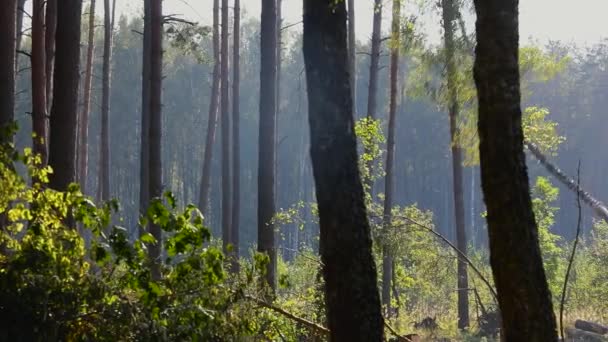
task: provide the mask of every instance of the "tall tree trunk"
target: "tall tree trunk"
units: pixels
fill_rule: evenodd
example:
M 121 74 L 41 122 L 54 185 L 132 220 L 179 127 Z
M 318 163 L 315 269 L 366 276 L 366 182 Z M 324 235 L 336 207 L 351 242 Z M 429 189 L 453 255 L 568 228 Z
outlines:
M 53 99 L 50 120 L 49 163 L 54 172 L 50 176 L 50 187 L 57 190 L 63 191 L 67 189 L 68 185 L 76 180 L 76 171 L 75 173 L 78 103 L 78 98 L 80 58 L 80 41 L 82 0 L 63 0 L 57 2 L 56 52 L 55 57 Z
M 17 0 L 5 0 L 0 3 L 0 46 L 2 47 L 0 50 L 0 129 L 11 123 L 14 119 L 15 95 L 15 79 L 16 57 L 16 24 Z M 7 138 L 0 133 L 0 139 Z
M 220 75 L 220 34 L 219 11 L 219 0 L 214 0 L 213 5 L 213 55 L 214 61 L 212 86 L 211 91 L 211 96 L 208 113 L 208 122 L 203 161 L 202 178 L 201 178 L 199 198 L 199 207 L 206 214 L 208 210 L 209 192 L 210 187 L 211 171 L 213 148 L 216 133 L 219 101 Z
M 87 170 L 88 162 L 88 122 L 90 110 L 92 79 L 94 45 L 95 21 L 95 0 L 91 0 L 89 12 L 89 24 L 88 41 L 86 63 L 85 69 L 84 92 L 84 101 L 79 123 L 79 158 L 78 156 L 79 165 L 78 169 L 80 186 L 83 192 L 86 193 Z
M 276 286 L 276 251 L 274 226 L 271 221 L 275 213 L 275 193 L 274 189 L 275 181 L 274 169 L 275 161 L 275 133 L 276 111 L 277 51 L 277 13 L 276 0 L 263 0 L 261 18 L 261 40 L 260 99 L 258 174 L 258 251 L 267 254 L 271 261 L 267 264 L 266 280 L 273 290 Z
M 545 168 L 549 173 L 570 190 L 576 193 L 580 196 L 581 200 L 594 210 L 597 216 L 598 216 L 608 223 L 608 206 L 601 201 L 595 198 L 593 195 L 586 191 L 578 185 L 576 180 L 569 176 L 557 166 L 550 161 L 548 159 L 534 143 L 528 141 L 524 143 L 528 150 Z
M 364 194 L 359 171 L 348 67 L 346 13 L 344 2 L 336 2 L 332 0 L 304 0 L 304 19 L 303 48 L 307 82 L 312 160 L 320 222 L 320 251 L 325 282 L 325 298 L 327 309 L 327 317 L 331 341 L 382 341 L 384 328 L 376 277 L 376 270 L 372 254 L 372 244 L 364 200 Z
M 33 131 L 34 134 L 33 143 L 33 149 L 35 153 L 40 155 L 44 166 L 47 160 L 47 131 L 46 133 L 47 123 L 46 76 L 46 69 L 45 65 L 46 61 L 45 37 L 44 18 L 45 6 L 43 0 L 33 0 L 32 9 L 32 25 L 31 34 L 32 40 L 31 59 L 32 105 Z
M 390 96 L 387 145 L 385 188 L 385 195 L 383 215 L 385 236 L 390 236 L 392 215 L 394 184 L 395 131 L 396 110 L 398 98 L 399 51 L 400 33 L 400 11 L 401 5 L 400 0 L 393 0 L 393 14 L 391 31 L 391 54 L 390 77 Z M 384 240 L 382 248 L 383 266 L 382 289 L 382 303 L 389 315 L 391 312 L 391 285 L 393 270 L 393 258 L 389 242 Z
M 348 0 L 348 40 L 349 68 L 351 87 L 351 96 L 353 104 L 353 111 L 357 112 L 356 111 L 357 102 L 356 99 L 356 84 L 357 80 L 356 67 L 356 36 L 355 32 L 356 28 L 355 4 L 355 0 Z
M 487 210 L 491 265 L 497 290 L 505 341 L 557 341 L 557 336 L 555 319 L 538 241 L 538 232 L 532 207 L 525 157 L 523 149 L 523 135 L 520 104 L 521 100 L 518 55 L 519 34 L 518 29 L 518 0 L 475 0 L 477 41 L 474 77 L 478 92 L 479 110 L 478 129 L 480 141 L 480 158 L 482 186 Z
M 232 265 L 232 271 L 238 272 L 239 244 L 240 198 L 240 101 L 240 8 L 240 0 L 235 0 L 234 5 L 233 55 L 233 89 L 232 93 L 233 127 L 233 194 L 231 232 L 231 242 L 233 246 L 232 256 L 233 260 Z
M 110 0 L 104 0 L 104 42 L 103 51 L 102 74 L 102 92 L 101 115 L 101 138 L 98 189 L 98 200 L 103 201 L 109 200 L 110 194 L 109 174 L 110 170 L 109 125 L 110 86 L 111 78 L 112 32 L 113 31 L 112 22 L 112 17 L 110 5 Z
M 276 6 L 277 10 L 276 14 L 277 26 L 277 31 L 276 51 L 277 55 L 276 64 L 276 105 L 275 134 L 275 138 L 274 142 L 275 146 L 274 151 L 275 156 L 273 169 L 275 180 L 274 184 L 275 200 L 275 207 L 278 202 L 280 206 L 280 194 L 279 189 L 280 185 L 279 170 L 279 136 L 278 138 L 279 130 L 279 121 L 281 113 L 281 87 L 282 65 L 282 21 L 283 23 L 282 14 L 282 0 L 276 0 Z
M 24 31 L 23 26 L 23 19 L 25 11 L 25 4 L 26 0 L 17 0 L 16 25 L 16 49 L 20 51 L 21 47 L 22 39 Z M 16 57 L 16 65 L 19 65 L 19 56 L 17 53 Z M 9 0 L 8 2 L 14 1 L 13 0 Z
M 150 113 L 149 122 L 149 166 L 149 194 L 150 198 L 161 198 L 162 194 L 162 153 L 161 149 L 162 115 L 162 29 L 163 25 L 162 8 L 162 0 L 151 0 L 150 5 L 150 55 L 149 59 L 150 67 L 150 78 L 149 109 Z M 150 232 L 156 239 L 157 243 L 149 247 L 149 254 L 150 258 L 153 262 L 152 273 L 152 279 L 160 279 L 161 275 L 160 266 L 161 262 L 162 240 L 162 231 L 158 225 L 150 223 Z
M 221 17 L 222 17 L 221 30 L 221 94 L 221 134 L 222 142 L 221 146 L 222 194 L 222 218 L 221 223 L 222 229 L 223 249 L 227 255 L 227 248 L 231 241 L 231 228 L 232 210 L 231 206 L 232 202 L 231 181 L 232 183 L 230 166 L 231 162 L 230 157 L 230 133 L 229 88 L 229 63 L 228 45 L 230 27 L 229 22 L 229 4 L 228 0 L 222 0 Z
M 141 113 L 140 152 L 140 178 L 139 201 L 139 206 L 140 216 L 146 216 L 150 198 L 149 193 L 149 143 L 150 121 L 150 74 L 151 66 L 150 62 L 151 50 L 151 37 L 150 33 L 151 25 L 151 0 L 144 0 L 144 28 L 142 53 L 143 57 L 142 64 L 142 94 Z M 139 226 L 139 233 L 140 237 L 146 231 L 146 227 Z
M 459 250 L 466 255 L 467 251 L 467 241 L 465 221 L 462 155 L 462 150 L 457 141 L 459 108 L 458 97 L 458 90 L 456 70 L 454 35 L 455 30 L 456 10 L 454 0 L 442 0 L 442 10 L 444 35 L 445 61 L 447 72 L 447 82 L 449 101 L 449 114 L 451 141 L 453 188 L 453 194 L 456 230 L 456 245 Z M 464 329 L 469 326 L 468 278 L 467 271 L 467 263 L 463 258 L 458 258 L 458 277 L 457 281 L 458 295 L 458 329 Z
M 55 45 L 55 40 L 57 20 L 57 0 L 47 0 L 46 3 L 45 28 L 45 47 L 46 51 L 45 55 L 46 59 L 46 90 L 47 112 L 51 110 L 52 97 L 53 91 L 53 73 L 54 67 Z M 48 125 L 48 119 L 47 121 L 47 127 Z

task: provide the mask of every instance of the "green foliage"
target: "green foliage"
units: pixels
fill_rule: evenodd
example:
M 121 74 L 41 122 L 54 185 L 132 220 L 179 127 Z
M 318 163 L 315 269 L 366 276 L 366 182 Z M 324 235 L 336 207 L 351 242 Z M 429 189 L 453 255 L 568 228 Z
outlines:
M 382 131 L 381 120 L 366 117 L 358 120 L 355 124 L 355 133 L 361 146 L 363 151 L 359 157 L 359 167 L 362 181 L 366 192 L 368 192 L 372 189 L 368 189 L 370 183 L 384 176 L 384 169 L 382 161 L 382 156 L 384 152 L 382 147 L 386 140 Z

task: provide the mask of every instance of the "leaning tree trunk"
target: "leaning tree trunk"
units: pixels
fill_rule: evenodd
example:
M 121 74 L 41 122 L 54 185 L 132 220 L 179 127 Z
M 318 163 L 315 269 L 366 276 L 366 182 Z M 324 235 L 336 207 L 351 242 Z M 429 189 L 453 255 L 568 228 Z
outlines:
M 466 256 L 467 250 L 467 241 L 465 223 L 464 194 L 463 183 L 462 149 L 457 142 L 458 130 L 458 118 L 459 114 L 458 91 L 456 68 L 454 34 L 455 30 L 456 10 L 454 0 L 442 0 L 442 6 L 444 37 L 445 62 L 447 71 L 447 76 L 448 98 L 452 160 L 453 194 L 456 229 L 456 244 L 458 249 Z M 469 312 L 467 263 L 463 258 L 459 257 L 457 270 L 458 306 L 458 329 L 464 329 L 469 326 Z
M 0 46 L 2 47 L 0 50 L 0 129 L 12 122 L 14 117 L 15 97 L 15 76 L 16 54 L 16 24 L 17 0 L 5 0 L 0 2 Z M 0 139 L 8 138 L 3 136 L 0 131 Z
M 233 193 L 232 208 L 231 234 L 231 242 L 233 246 L 232 253 L 232 272 L 238 272 L 239 266 L 238 260 L 239 256 L 239 232 L 240 210 L 240 0 L 235 0 L 234 5 L 233 54 L 233 85 L 232 97 L 233 141 L 233 184 L 232 195 Z
M 482 185 L 487 211 L 491 265 L 497 290 L 503 328 L 502 335 L 506 341 L 557 341 L 555 318 L 542 260 L 538 239 L 538 232 L 532 207 L 523 144 L 520 99 L 520 84 L 518 58 L 518 0 L 475 0 L 477 41 L 474 77 L 478 92 L 479 112 L 478 128 L 480 141 L 480 158 Z
M 364 200 L 364 194 L 359 172 L 348 66 L 346 17 L 345 2 L 311 0 L 304 0 L 304 18 L 303 48 L 307 82 L 312 160 L 320 222 L 320 251 L 325 282 L 325 300 L 327 308 L 327 318 L 331 341 L 382 341 L 384 328 L 376 277 L 376 270 L 372 254 L 372 244 Z
M 162 29 L 163 25 L 162 8 L 162 0 L 150 0 L 150 30 L 148 31 L 150 35 L 150 56 L 148 60 L 150 67 L 149 120 L 149 162 L 148 166 L 149 170 L 149 196 L 153 199 L 160 199 L 162 195 L 162 153 L 161 149 L 162 115 Z M 150 232 L 158 242 L 149 247 L 149 256 L 153 263 L 151 273 L 153 279 L 157 280 L 161 278 L 161 269 L 160 271 L 162 244 L 162 234 L 161 227 L 151 222 L 150 227 Z
M 598 216 L 608 223 L 608 206 L 580 187 L 577 182 L 549 160 L 534 143 L 528 141 L 524 143 L 528 150 L 545 168 L 553 176 L 570 190 L 578 194 L 583 202 L 584 202 L 592 208 Z
M 76 149 L 79 81 L 81 16 L 82 0 L 63 0 L 57 2 L 56 52 L 55 56 L 53 97 L 50 121 L 49 164 L 54 171 L 50 176 L 50 187 L 57 190 L 65 191 L 70 183 L 76 181 Z
M 277 44 L 277 13 L 276 0 L 262 0 L 261 27 L 261 39 L 260 100 L 258 174 L 258 251 L 267 254 L 270 258 L 266 272 L 266 279 L 271 288 L 275 290 L 276 282 L 276 252 L 274 227 L 272 220 L 275 213 L 275 193 L 274 189 L 275 179 L 274 173 L 275 157 L 275 124 L 276 118 Z
M 214 64 L 213 69 L 211 95 L 208 113 L 207 131 L 203 161 L 202 178 L 201 178 L 199 198 L 199 207 L 204 213 L 208 212 L 209 193 L 211 176 L 211 167 L 214 141 L 216 133 L 218 112 L 220 83 L 220 45 L 219 0 L 214 0 L 213 5 L 213 54 Z
M 51 108 L 53 89 L 53 74 L 54 66 L 55 44 L 55 39 L 57 20 L 57 0 L 47 0 L 46 3 L 45 28 L 45 47 L 46 51 L 45 55 L 46 59 L 46 90 L 47 112 L 49 112 Z
M 353 111 L 356 112 L 356 103 L 357 105 L 356 96 L 356 82 L 357 78 L 356 71 L 356 33 L 355 35 L 356 27 L 355 4 L 355 0 L 348 0 L 348 57 L 350 77 L 351 87 L 351 96 L 353 104 Z
M 89 12 L 89 26 L 87 52 L 85 71 L 84 88 L 84 97 L 83 106 L 80 118 L 79 133 L 78 159 L 79 163 L 78 169 L 80 186 L 83 192 L 86 193 L 87 170 L 88 162 L 88 126 L 91 98 L 92 78 L 93 62 L 94 44 L 95 22 L 95 0 L 91 0 Z
M 394 183 L 395 132 L 396 111 L 398 96 L 397 92 L 398 88 L 399 56 L 400 28 L 400 0 L 393 0 L 393 13 L 391 33 L 391 53 L 390 76 L 390 96 L 387 145 L 385 188 L 385 195 L 383 215 L 384 233 L 386 239 L 390 234 L 392 215 Z M 386 312 L 390 314 L 391 310 L 391 284 L 393 272 L 393 258 L 389 241 L 383 241 L 382 246 L 382 261 L 383 265 L 382 286 L 382 304 L 385 308 Z
M 151 39 L 150 35 L 151 5 L 151 0 L 144 0 L 144 24 L 143 45 L 142 52 L 143 56 L 142 65 L 142 97 L 140 144 L 140 178 L 139 201 L 139 207 L 140 215 L 145 217 L 149 204 L 149 142 L 150 120 L 150 73 Z M 139 226 L 139 233 L 140 237 L 146 231 L 146 227 Z
M 109 200 L 110 194 L 110 183 L 109 179 L 110 165 L 109 128 L 110 83 L 111 81 L 111 66 L 112 44 L 112 17 L 110 5 L 110 0 L 104 0 L 104 42 L 103 51 L 102 74 L 102 92 L 101 115 L 101 137 L 98 188 L 98 200 L 103 201 Z
M 228 65 L 229 61 L 228 52 L 229 26 L 229 4 L 228 0 L 222 0 L 221 17 L 222 17 L 221 30 L 221 85 L 220 89 L 221 107 L 221 141 L 222 199 L 222 214 L 221 218 L 223 249 L 226 255 L 228 251 L 228 246 L 231 241 L 231 222 L 232 216 L 231 173 L 230 166 L 231 162 L 230 157 L 230 122 L 229 99 L 229 69 Z

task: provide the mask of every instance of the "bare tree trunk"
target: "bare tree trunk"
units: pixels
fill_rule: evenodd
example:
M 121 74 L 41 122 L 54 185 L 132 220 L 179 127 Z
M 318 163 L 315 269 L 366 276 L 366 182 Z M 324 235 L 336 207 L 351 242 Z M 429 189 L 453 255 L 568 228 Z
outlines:
M 353 111 L 356 112 L 356 103 L 357 105 L 356 96 L 357 81 L 356 66 L 356 39 L 355 30 L 356 26 L 355 5 L 355 0 L 348 0 L 348 42 L 349 64 L 349 68 L 351 87 L 351 96 L 353 103 Z
M 16 57 L 16 24 L 17 4 L 17 0 L 5 0 L 0 2 L 0 46 L 2 47 L 0 50 L 0 129 L 11 123 L 14 119 L 15 101 L 15 79 Z M 0 134 L 0 139 L 8 138 Z M 5 140 L 0 140 L 1 143 Z
M 89 25 L 88 40 L 84 86 L 84 101 L 79 124 L 79 158 L 78 156 L 79 165 L 78 169 L 79 175 L 79 180 L 82 191 L 86 193 L 87 170 L 88 162 L 88 126 L 91 98 L 92 78 L 93 62 L 94 44 L 95 22 L 95 0 L 91 0 L 89 12 Z
M 208 210 L 209 192 L 210 186 L 212 157 L 217 125 L 218 110 L 219 104 L 220 72 L 220 35 L 219 12 L 219 0 L 214 0 L 213 5 L 213 50 L 214 62 L 210 104 L 208 114 L 208 120 L 207 133 L 203 161 L 202 177 L 201 179 L 199 199 L 199 207 L 206 214 Z
M 376 270 L 372 254 L 372 244 L 364 199 L 364 193 L 359 171 L 348 67 L 346 12 L 344 2 L 305 0 L 304 5 L 304 21 L 303 48 L 307 81 L 312 159 L 320 223 L 320 251 L 325 282 L 325 300 L 327 308 L 327 318 L 331 341 L 382 341 L 384 328 L 376 277 Z
M 227 255 L 227 248 L 231 241 L 231 224 L 232 214 L 231 206 L 232 202 L 231 181 L 232 183 L 230 166 L 231 162 L 230 157 L 230 132 L 229 89 L 229 65 L 228 43 L 230 26 L 229 23 L 229 4 L 228 0 L 222 0 L 221 17 L 222 17 L 221 28 L 221 86 L 220 90 L 221 104 L 221 134 L 222 141 L 221 146 L 222 154 L 221 159 L 222 181 L 222 217 L 221 224 L 222 228 L 223 250 Z
M 555 318 L 542 260 L 538 239 L 538 232 L 532 207 L 523 143 L 523 139 L 518 53 L 519 34 L 518 29 L 518 0 L 475 0 L 477 41 L 474 77 L 478 92 L 481 180 L 487 211 L 491 265 L 497 290 L 503 330 L 501 334 L 505 341 L 558 341 Z
M 103 52 L 102 75 L 102 92 L 101 115 L 101 138 L 98 189 L 98 200 L 103 201 L 109 200 L 110 194 L 109 174 L 110 170 L 109 125 L 110 85 L 111 79 L 112 32 L 113 31 L 112 22 L 112 17 L 110 5 L 110 0 L 104 0 L 104 41 Z
M 281 112 L 281 86 L 282 64 L 282 21 L 283 23 L 282 14 L 282 0 L 276 0 L 277 39 L 276 44 L 276 51 L 277 55 L 276 64 L 277 65 L 276 69 L 276 113 L 274 138 L 275 136 L 274 145 L 275 143 L 274 152 L 275 156 L 273 169 L 275 180 L 274 184 L 275 202 L 275 206 L 281 202 L 280 194 L 279 190 L 280 186 L 279 167 L 280 160 L 279 159 L 279 123 Z
M 240 102 L 240 10 L 240 0 L 235 0 L 234 5 L 233 55 L 233 90 L 232 94 L 233 104 L 233 157 L 233 194 L 231 232 L 231 242 L 233 246 L 232 255 L 232 272 L 238 272 L 239 266 L 238 262 L 239 254 L 239 234 L 240 212 Z
M 50 176 L 50 187 L 57 190 L 65 191 L 70 183 L 76 181 L 76 148 L 77 128 L 80 55 L 80 41 L 82 0 L 61 0 L 57 4 L 56 53 L 55 58 L 54 87 L 50 123 L 49 160 L 49 164 L 54 171 Z
M 457 247 L 462 253 L 467 254 L 467 242 L 465 220 L 462 155 L 462 150 L 457 141 L 459 108 L 458 97 L 458 90 L 456 70 L 454 35 L 455 30 L 456 10 L 454 0 L 442 0 L 442 6 L 445 53 L 445 60 L 447 71 L 447 82 L 449 101 L 449 114 L 451 141 L 452 163 L 453 189 L 456 230 L 456 243 Z M 469 325 L 468 277 L 466 261 L 461 256 L 458 260 L 458 277 L 457 281 L 458 291 L 458 329 L 466 329 Z
M 151 0 L 150 15 L 150 55 L 149 59 L 150 67 L 150 91 L 149 98 L 150 102 L 149 109 L 150 113 L 149 130 L 149 194 L 150 198 L 161 198 L 162 194 L 162 153 L 161 149 L 162 115 L 162 28 L 163 24 L 162 11 L 162 0 Z M 162 232 L 159 226 L 152 223 L 150 226 L 150 232 L 156 239 L 157 243 L 149 247 L 149 256 L 153 263 L 152 270 L 152 278 L 157 280 L 161 278 L 161 270 Z
M 46 51 L 45 55 L 46 59 L 46 90 L 47 112 L 51 110 L 52 97 L 53 93 L 53 73 L 54 67 L 55 45 L 55 39 L 57 20 L 57 0 L 46 0 L 45 33 L 45 47 Z M 48 119 L 47 121 L 47 127 L 48 125 Z
M 401 5 L 400 0 L 393 0 L 393 6 L 392 31 L 390 77 L 390 96 L 388 128 L 386 166 L 385 187 L 385 195 L 383 215 L 384 227 L 386 237 L 390 236 L 392 216 L 394 181 L 395 134 L 396 107 L 397 107 L 398 96 L 397 92 L 398 88 L 399 59 L 400 25 L 400 9 Z M 385 308 L 389 316 L 391 313 L 391 285 L 393 270 L 393 258 L 388 241 L 383 241 L 382 255 L 383 259 L 382 298 L 382 304 Z
M 258 251 L 267 254 L 270 259 L 267 267 L 266 280 L 273 290 L 276 286 L 276 251 L 274 226 L 271 221 L 275 213 L 275 193 L 274 189 L 275 181 L 274 171 L 275 161 L 275 133 L 276 111 L 277 51 L 277 13 L 276 0 L 263 0 L 261 18 L 261 62 L 260 79 L 261 83 L 260 94 L 259 140 L 258 173 Z
M 142 96 L 141 129 L 140 138 L 141 142 L 140 151 L 140 176 L 139 205 L 140 215 L 145 217 L 147 212 L 150 198 L 149 193 L 149 148 L 150 118 L 150 74 L 151 66 L 150 62 L 151 50 L 151 37 L 150 33 L 151 23 L 151 0 L 144 0 L 144 23 L 143 46 L 142 52 L 143 56 L 142 67 Z M 139 226 L 139 233 L 140 237 L 146 231 L 146 227 Z
M 19 50 L 21 49 L 22 38 L 24 33 L 23 26 L 23 19 L 25 11 L 25 4 L 26 0 L 17 0 L 16 25 L 16 49 Z M 19 56 L 17 53 L 15 63 L 17 67 L 19 64 Z M 14 0 L 9 0 L 10 2 Z
M 31 74 L 32 90 L 32 111 L 33 131 L 34 135 L 33 142 L 33 151 L 41 156 L 42 164 L 46 166 L 47 158 L 47 111 L 46 88 L 46 69 L 45 65 L 46 61 L 45 37 L 44 18 L 45 6 L 43 0 L 33 0 L 32 9 L 32 27 L 31 34 L 32 38 L 31 59 L 31 66 L 32 70 Z

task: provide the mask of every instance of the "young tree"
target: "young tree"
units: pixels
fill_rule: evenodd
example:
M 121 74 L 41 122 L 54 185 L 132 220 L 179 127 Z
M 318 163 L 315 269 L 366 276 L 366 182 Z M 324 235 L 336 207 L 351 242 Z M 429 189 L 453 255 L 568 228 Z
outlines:
M 221 107 L 221 136 L 222 140 L 221 144 L 222 196 L 222 218 L 221 223 L 222 229 L 223 249 L 226 254 L 227 248 L 231 241 L 231 226 L 232 212 L 231 173 L 230 166 L 231 162 L 230 157 L 230 127 L 229 94 L 229 68 L 228 64 L 229 60 L 228 54 L 229 24 L 229 4 L 228 0 L 222 0 L 221 16 L 222 20 L 221 25 L 221 85 L 220 89 Z
M 63 191 L 67 189 L 68 185 L 76 180 L 76 149 L 79 81 L 81 18 L 82 0 L 63 0 L 57 2 L 56 52 L 55 57 L 53 99 L 50 120 L 49 163 L 54 172 L 50 176 L 50 188 Z
M 304 0 L 304 25 L 303 48 L 307 82 L 312 159 L 320 223 L 320 249 L 325 285 L 325 299 L 327 307 L 327 317 L 331 341 L 382 341 L 384 328 L 376 277 L 376 270 L 373 258 L 370 228 L 366 213 L 363 188 L 360 180 L 348 66 L 346 12 L 344 3 L 331 0 Z
M 98 189 L 98 199 L 102 201 L 107 201 L 110 196 L 110 187 L 109 174 L 110 170 L 109 125 L 110 88 L 111 76 L 112 34 L 113 29 L 112 10 L 110 6 L 110 0 L 104 0 L 104 39 L 103 52 L 102 75 L 102 92 L 101 115 L 101 138 Z
M 444 44 L 445 62 L 447 73 L 447 81 L 449 108 L 449 114 L 451 141 L 452 165 L 453 187 L 453 195 L 456 230 L 456 246 L 466 257 L 467 249 L 467 239 L 466 235 L 464 202 L 462 149 L 457 142 L 459 107 L 456 63 L 455 56 L 455 45 L 454 36 L 456 28 L 457 5 L 454 0 L 442 0 L 442 13 L 444 36 Z M 469 326 L 468 280 L 467 269 L 467 262 L 462 258 L 458 258 L 458 277 L 457 281 L 458 295 L 458 329 L 464 329 Z
M 231 232 L 231 242 L 233 246 L 232 255 L 232 263 L 233 271 L 238 271 L 239 243 L 240 197 L 240 102 L 240 10 L 240 0 L 235 0 L 234 5 L 234 19 L 233 42 L 233 83 L 232 100 L 233 138 L 233 194 Z
M 78 169 L 78 177 L 82 191 L 86 193 L 86 185 L 88 158 L 88 121 L 90 109 L 93 65 L 94 42 L 95 24 L 95 0 L 91 0 L 89 11 L 89 26 L 85 72 L 84 86 L 83 105 L 79 122 L 79 133 L 78 160 L 79 164 Z
M 398 96 L 399 49 L 400 45 L 400 9 L 401 5 L 400 0 L 393 0 L 393 7 L 391 31 L 391 53 L 390 76 L 390 96 L 387 145 L 385 185 L 385 195 L 383 213 L 385 236 L 389 236 L 389 230 L 391 229 L 394 185 L 394 168 L 395 146 L 395 125 Z M 390 313 L 391 297 L 391 283 L 393 272 L 393 258 L 388 241 L 384 241 L 382 251 L 383 268 L 382 285 L 382 303 L 388 313 Z
M 258 173 L 258 251 L 267 254 L 270 259 L 267 266 L 266 279 L 269 285 L 274 289 L 276 285 L 276 255 L 274 226 L 272 220 L 275 213 L 275 177 L 274 173 L 275 159 L 275 140 L 277 61 L 277 11 L 276 0 L 263 0 L 261 18 L 261 42 L 260 97 Z
M 0 3 L 0 47 L 2 47 L 0 50 L 0 129 L 13 121 L 15 101 L 15 86 L 16 42 L 16 24 L 17 0 L 5 0 Z
M 163 37 L 162 33 L 163 29 L 162 0 L 150 0 L 150 18 L 149 22 L 150 26 L 149 32 L 150 36 L 150 54 L 147 60 L 150 65 L 149 98 L 149 143 L 148 147 L 149 165 L 149 189 L 148 191 L 150 198 L 161 198 L 162 194 L 162 153 L 161 149 L 162 115 L 162 41 Z M 161 275 L 160 269 L 162 245 L 162 232 L 158 224 L 150 223 L 150 233 L 153 235 L 157 242 L 149 247 L 149 251 L 150 259 L 153 260 L 152 275 L 152 279 L 160 279 Z
M 518 22 L 518 0 L 475 0 L 477 45 L 474 72 L 475 83 L 478 91 L 479 112 L 478 125 L 482 185 L 487 211 L 490 251 L 490 260 L 497 290 L 503 329 L 502 334 L 506 341 L 557 341 L 557 336 L 555 319 L 539 246 L 537 229 L 530 196 L 523 142 L 518 46 L 519 41 Z
M 55 39 L 57 20 L 57 0 L 47 0 L 46 3 L 45 26 L 45 47 L 46 51 L 45 55 L 46 59 L 46 90 L 47 112 L 50 112 L 52 103 L 53 85 L 54 56 L 55 54 Z
M 199 206 L 202 211 L 206 213 L 208 208 L 210 182 L 211 176 L 211 167 L 212 157 L 217 125 L 217 121 L 219 102 L 220 74 L 220 35 L 219 12 L 219 0 L 214 0 L 213 5 L 213 62 L 214 64 L 213 69 L 211 95 L 208 113 L 208 121 L 207 132 L 204 150 L 202 176 L 200 185 L 199 202 Z

